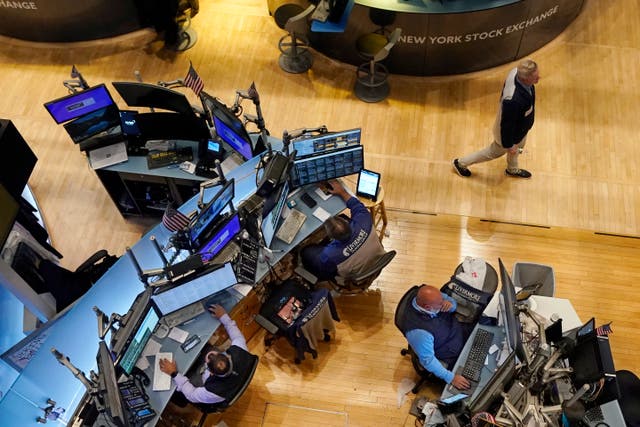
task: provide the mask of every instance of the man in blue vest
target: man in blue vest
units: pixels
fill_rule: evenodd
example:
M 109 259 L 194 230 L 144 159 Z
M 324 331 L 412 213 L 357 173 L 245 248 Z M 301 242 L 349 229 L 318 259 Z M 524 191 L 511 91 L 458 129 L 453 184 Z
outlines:
M 160 360 L 159 365 L 161 370 L 172 377 L 176 385 L 176 390 L 182 392 L 187 399 L 194 403 L 217 403 L 227 400 L 233 396 L 233 391 L 237 389 L 244 376 L 239 374 L 245 367 L 249 366 L 252 355 L 248 352 L 246 340 L 234 321 L 228 315 L 223 307 L 219 305 L 213 305 L 208 308 L 212 315 L 219 319 L 226 331 L 232 344 L 226 352 L 210 351 L 205 357 L 206 368 L 202 374 L 202 386 L 196 386 L 185 376 L 179 373 L 176 362 L 165 359 Z
M 470 385 L 469 380 L 446 369 L 454 365 L 469 335 L 469 329 L 455 318 L 454 313 L 457 307 L 456 301 L 433 286 L 423 284 L 418 290 L 416 296 L 406 310 L 402 319 L 400 329 L 417 355 L 422 366 L 439 378 L 461 390 L 468 389 Z
M 378 237 L 369 211 L 362 202 L 348 192 L 339 180 L 330 180 L 327 188 L 330 193 L 343 199 L 351 215 L 349 220 L 339 216 L 329 218 L 324 224 L 325 230 L 331 241 L 326 244 L 314 244 L 304 247 L 301 252 L 302 262 L 305 268 L 321 280 L 326 280 L 361 273 L 384 254 L 385 250 Z

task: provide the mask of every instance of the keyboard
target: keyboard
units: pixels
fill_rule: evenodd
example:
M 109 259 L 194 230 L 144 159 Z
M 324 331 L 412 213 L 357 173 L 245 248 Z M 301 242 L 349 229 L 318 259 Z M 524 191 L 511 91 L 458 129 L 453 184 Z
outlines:
M 486 357 L 494 339 L 494 334 L 484 329 L 478 328 L 468 355 L 462 370 L 462 376 L 463 376 L 471 381 L 477 382 L 480 380 L 481 372 L 485 364 Z
M 236 260 L 235 265 L 236 275 L 240 284 L 241 283 L 254 284 L 255 280 L 260 246 L 257 241 L 251 238 L 241 239 L 240 246 L 240 251 Z
M 291 209 L 288 216 L 286 217 L 276 233 L 276 237 L 281 240 L 290 245 L 307 218 L 305 214 L 296 209 Z
M 203 305 L 198 301 L 173 312 L 165 316 L 163 316 L 162 320 L 168 328 L 172 328 L 192 319 L 201 314 L 205 311 Z
M 170 375 L 166 374 L 160 370 L 159 363 L 161 359 L 173 360 L 173 354 L 170 352 L 158 352 L 155 357 L 152 387 L 153 391 L 160 391 L 169 390 L 171 387 L 171 379 Z

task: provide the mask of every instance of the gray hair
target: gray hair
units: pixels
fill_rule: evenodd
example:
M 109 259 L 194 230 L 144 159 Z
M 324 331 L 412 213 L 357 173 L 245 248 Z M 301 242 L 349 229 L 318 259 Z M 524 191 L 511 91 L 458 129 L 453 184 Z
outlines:
M 518 64 L 517 69 L 517 74 L 519 78 L 526 78 L 536 71 L 538 67 L 536 62 L 530 59 L 524 59 Z

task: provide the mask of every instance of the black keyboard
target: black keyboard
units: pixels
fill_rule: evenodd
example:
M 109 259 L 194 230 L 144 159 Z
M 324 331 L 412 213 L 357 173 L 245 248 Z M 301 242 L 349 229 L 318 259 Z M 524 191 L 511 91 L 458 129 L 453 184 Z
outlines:
M 236 260 L 235 265 L 236 275 L 240 283 L 254 284 L 255 280 L 260 246 L 257 241 L 251 238 L 243 238 L 240 242 L 240 251 Z
M 484 366 L 486 357 L 494 339 L 494 334 L 484 329 L 478 328 L 468 355 L 462 370 L 462 376 L 472 381 L 478 382 L 480 380 L 481 372 Z

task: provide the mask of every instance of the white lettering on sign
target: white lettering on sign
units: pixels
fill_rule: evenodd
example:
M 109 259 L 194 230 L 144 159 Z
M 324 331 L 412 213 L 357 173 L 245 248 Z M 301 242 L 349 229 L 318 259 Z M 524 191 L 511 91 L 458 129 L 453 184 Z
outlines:
M 447 45 L 474 42 L 497 38 L 505 35 L 520 31 L 537 24 L 554 15 L 558 12 L 559 5 L 556 5 L 544 12 L 527 20 L 512 24 L 503 27 L 480 32 L 457 35 L 446 35 L 428 36 L 429 43 L 433 45 Z M 406 36 L 413 40 L 424 39 L 420 37 Z M 407 41 L 400 39 L 406 43 L 412 43 Z
M 23 1 L 16 1 L 0 0 L 0 7 L 18 9 L 25 9 L 36 10 L 37 6 L 35 2 Z

